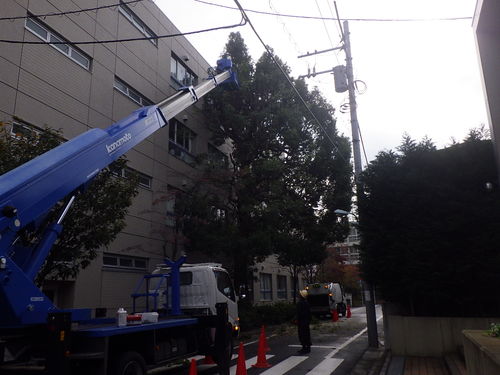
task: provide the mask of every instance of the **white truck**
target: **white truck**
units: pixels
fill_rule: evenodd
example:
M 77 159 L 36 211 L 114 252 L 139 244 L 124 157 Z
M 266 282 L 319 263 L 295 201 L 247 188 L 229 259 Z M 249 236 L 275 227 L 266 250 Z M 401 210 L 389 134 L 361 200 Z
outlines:
M 311 314 L 319 316 L 330 315 L 334 309 L 338 312 L 339 316 L 346 316 L 347 306 L 344 292 L 340 283 L 332 282 L 327 283 L 314 283 L 306 285 L 306 289 L 308 293 L 307 300 L 310 306 Z
M 238 299 L 231 279 L 227 271 L 223 268 L 221 264 L 213 263 L 200 263 L 196 264 L 183 264 L 180 269 L 180 306 L 183 314 L 194 316 L 212 316 L 216 315 L 216 306 L 219 302 L 227 304 L 228 310 L 228 320 L 232 328 L 233 336 L 237 337 L 239 334 Z M 173 295 L 167 291 L 168 285 L 164 281 L 158 285 L 157 289 L 159 300 L 159 311 L 164 306 L 169 306 L 171 302 L 166 300 L 166 296 Z M 166 264 L 159 264 L 151 274 L 155 275 L 167 273 L 171 270 Z M 154 295 L 154 290 L 150 290 Z M 154 300 L 149 302 L 154 304 Z

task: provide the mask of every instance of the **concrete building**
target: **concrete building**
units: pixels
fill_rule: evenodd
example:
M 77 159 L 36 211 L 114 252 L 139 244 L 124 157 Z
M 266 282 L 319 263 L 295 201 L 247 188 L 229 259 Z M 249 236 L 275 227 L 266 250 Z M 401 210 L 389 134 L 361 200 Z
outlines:
M 15 134 L 36 131 L 44 127 L 61 128 L 65 138 L 70 139 L 93 127 L 105 128 L 142 106 L 158 102 L 174 93 L 182 85 L 194 84 L 206 76 L 207 69 L 216 62 L 208 63 L 184 37 L 166 38 L 153 38 L 180 32 L 151 0 L 126 5 L 120 0 L 90 0 L 80 1 L 54 0 L 4 0 L 2 4 L 2 16 L 14 19 L 0 21 L 0 34 L 4 40 L 25 42 L 20 44 L 1 42 L 0 47 L 0 121 Z M 120 306 L 130 307 L 130 293 L 142 275 L 175 251 L 179 254 L 183 247 L 175 249 L 172 214 L 175 192 L 189 184 L 200 173 L 194 166 L 194 157 L 200 154 L 209 153 L 222 160 L 230 148 L 223 146 L 218 148 L 210 143 L 210 135 L 201 112 L 201 104 L 196 104 L 177 117 L 169 126 L 159 131 L 126 154 L 130 167 L 141 174 L 140 192 L 129 211 L 126 228 L 109 248 L 100 250 L 96 260 L 74 280 L 48 283 L 45 289 L 59 307 L 93 307 L 105 309 L 112 313 Z M 38 15 L 79 10 L 104 6 L 100 9 L 56 16 L 30 17 Z M 123 42 L 106 42 L 119 39 L 149 37 L 154 39 Z M 98 41 L 92 44 L 71 44 L 78 41 Z
M 338 242 L 328 246 L 327 249 L 329 252 L 333 252 L 341 256 L 343 260 L 343 264 L 354 265 L 360 265 L 360 254 L 359 249 L 360 237 L 359 233 L 357 229 L 354 225 L 350 225 L 350 229 L 349 234 L 343 242 Z
M 482 78 L 483 87 L 486 103 L 488 121 L 496 153 L 497 165 L 500 172 L 500 24 L 499 20 L 500 16 L 500 2 L 496 0 L 477 0 L 475 13 L 473 23 Z
M 271 255 L 262 262 L 256 264 L 253 268 L 253 289 L 250 296 L 254 304 L 270 304 L 278 302 L 289 302 L 293 301 L 294 291 L 293 278 L 288 267 L 283 267 L 278 263 L 277 256 Z M 305 288 L 306 282 L 305 276 L 301 273 L 298 278 L 297 291 Z

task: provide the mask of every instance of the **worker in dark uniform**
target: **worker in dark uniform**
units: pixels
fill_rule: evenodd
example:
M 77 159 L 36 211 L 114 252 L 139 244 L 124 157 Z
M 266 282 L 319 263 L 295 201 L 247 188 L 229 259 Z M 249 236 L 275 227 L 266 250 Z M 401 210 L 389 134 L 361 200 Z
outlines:
M 302 348 L 298 353 L 303 354 L 310 353 L 311 344 L 310 327 L 311 316 L 309 303 L 306 298 L 307 296 L 307 291 L 302 289 L 299 293 L 300 296 L 297 305 L 297 313 L 298 335 Z

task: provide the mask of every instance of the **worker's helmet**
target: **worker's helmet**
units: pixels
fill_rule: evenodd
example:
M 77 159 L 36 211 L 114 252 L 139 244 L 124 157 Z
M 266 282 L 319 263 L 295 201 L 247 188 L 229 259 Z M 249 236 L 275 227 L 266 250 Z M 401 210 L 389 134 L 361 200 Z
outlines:
M 307 298 L 308 293 L 307 290 L 300 290 L 299 294 L 300 292 L 300 294 L 303 298 Z

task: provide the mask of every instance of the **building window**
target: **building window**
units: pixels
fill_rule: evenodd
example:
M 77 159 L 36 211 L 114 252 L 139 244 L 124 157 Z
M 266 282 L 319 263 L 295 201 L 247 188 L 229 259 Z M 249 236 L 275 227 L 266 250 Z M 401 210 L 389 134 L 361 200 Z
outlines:
M 176 55 L 172 54 L 171 59 L 171 77 L 177 87 L 190 86 L 196 86 L 198 83 L 198 78 L 190 69 L 186 67 Z
M 174 156 L 184 161 L 189 164 L 195 164 L 195 159 L 192 153 L 193 145 L 196 134 L 178 121 L 174 119 L 175 120 L 170 121 L 169 128 L 169 153 Z
M 114 171 L 111 171 L 116 175 L 123 178 L 129 178 L 133 176 L 138 178 L 139 186 L 143 187 L 144 188 L 151 189 L 152 185 L 152 177 L 149 176 L 143 173 L 137 171 L 131 168 L 126 167 L 128 168 L 112 170 Z
M 90 70 L 91 64 L 91 58 L 87 56 L 84 52 L 69 44 L 67 40 L 57 35 L 45 25 L 31 17 L 26 18 L 25 28 L 44 41 L 48 43 L 54 48 L 87 70 Z
M 114 88 L 122 93 L 130 99 L 142 106 L 148 106 L 153 104 L 151 100 L 148 99 L 130 86 L 122 80 L 115 76 L 114 84 Z
M 260 297 L 261 301 L 271 301 L 272 299 L 272 274 L 262 273 L 260 275 Z
M 277 295 L 278 299 L 287 299 L 287 276 L 285 275 L 278 275 L 277 278 Z
M 148 37 L 150 42 L 156 46 L 158 45 L 157 35 L 151 31 L 141 19 L 126 5 L 122 1 L 119 7 L 119 12 L 126 17 L 144 36 Z
M 210 144 L 208 144 L 208 156 L 207 161 L 208 165 L 215 167 L 222 168 L 227 168 L 229 164 L 228 160 L 228 156 L 214 146 Z
M 104 253 L 103 258 L 103 266 L 111 268 L 118 268 L 138 270 L 147 270 L 148 260 L 147 258 L 133 257 L 123 255 L 119 255 Z
M 12 122 L 12 124 L 10 130 L 10 134 L 12 137 L 19 138 L 35 138 L 39 136 L 41 132 L 41 131 L 30 125 L 17 122 Z

